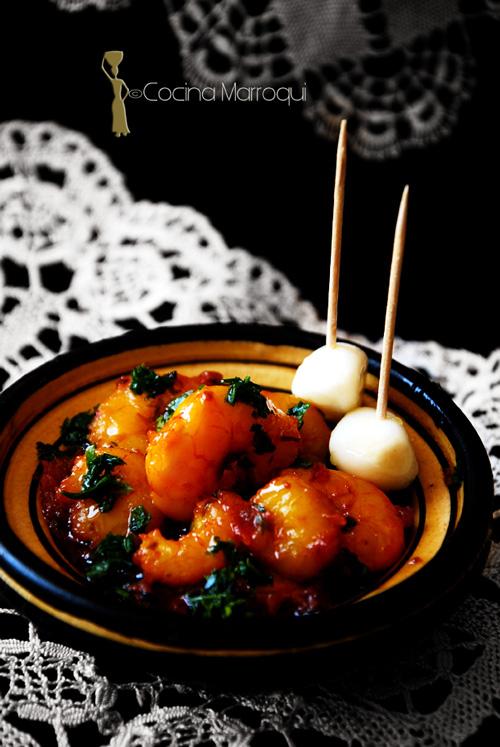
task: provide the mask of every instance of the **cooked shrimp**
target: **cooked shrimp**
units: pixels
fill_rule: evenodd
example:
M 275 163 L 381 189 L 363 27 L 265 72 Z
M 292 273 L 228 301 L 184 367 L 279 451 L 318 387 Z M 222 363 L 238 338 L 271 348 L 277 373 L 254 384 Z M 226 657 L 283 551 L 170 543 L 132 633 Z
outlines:
M 246 520 L 250 510 L 248 504 L 236 494 L 225 491 L 221 491 L 216 498 L 207 499 L 198 503 L 196 507 L 190 531 L 176 540 L 164 538 L 158 528 L 141 536 L 141 543 L 132 560 L 142 569 L 146 584 L 157 582 L 172 586 L 182 586 L 197 583 L 213 571 L 223 567 L 225 563 L 225 556 L 223 551 L 212 552 L 215 540 L 239 542 L 242 525 Z
M 371 571 L 376 572 L 384 570 L 393 565 L 402 555 L 405 547 L 404 528 L 404 521 L 388 497 L 372 483 L 345 473 L 341 474 L 349 487 L 349 493 L 337 497 L 337 505 L 345 516 L 350 517 L 356 524 L 344 534 L 344 546 L 357 557 L 359 561 Z
M 311 469 L 287 469 L 255 494 L 251 502 L 265 508 L 264 521 L 261 532 L 255 532 L 247 541 L 250 550 L 264 563 L 286 578 L 305 580 L 315 576 L 334 560 L 343 546 L 371 571 L 381 571 L 391 566 L 402 554 L 404 547 L 404 523 L 397 510 L 385 494 L 368 482 L 337 471 L 330 470 L 319 464 Z
M 374 572 L 387 569 L 401 557 L 404 549 L 404 522 L 397 509 L 383 492 L 371 483 L 343 472 L 328 469 L 322 465 L 317 465 L 310 469 L 301 469 L 285 471 L 280 479 L 287 478 L 299 478 L 314 487 L 330 499 L 334 507 L 346 520 L 347 524 L 342 533 L 342 545 L 356 556 L 361 563 Z
M 208 386 L 187 397 L 179 406 L 160 432 L 152 434 L 146 456 L 146 471 L 155 502 L 167 516 L 177 520 L 191 520 L 196 502 L 217 489 L 227 463 L 239 456 L 245 456 L 245 472 L 254 485 L 262 484 L 281 469 L 293 463 L 297 456 L 300 438 L 296 418 L 268 409 L 265 417 L 258 415 L 253 406 L 241 401 L 229 404 L 226 399 L 228 388 L 220 386 Z M 233 487 L 231 480 L 225 479 L 222 483 L 225 488 Z
M 319 409 L 313 405 L 310 405 L 303 416 L 303 424 L 300 430 L 300 437 L 299 456 L 306 460 L 315 461 L 324 461 L 329 453 L 329 443 L 331 431 Z M 283 392 L 265 392 L 265 394 L 273 403 L 278 408 L 285 413 L 295 406 L 299 405 L 302 401 L 293 395 Z
M 72 536 L 78 541 L 87 543 L 93 548 L 109 533 L 125 535 L 128 530 L 131 510 L 142 505 L 151 517 L 148 527 L 153 528 L 160 524 L 162 515 L 151 499 L 149 486 L 146 478 L 143 455 L 138 452 L 127 451 L 118 447 L 110 447 L 106 452 L 121 458 L 125 463 L 114 468 L 113 475 L 118 477 L 131 488 L 130 492 L 117 496 L 111 510 L 104 512 L 100 510 L 97 502 L 91 498 L 66 498 L 70 501 L 69 514 L 69 525 Z M 61 482 L 58 492 L 61 497 L 66 492 L 78 494 L 81 490 L 82 479 L 88 470 L 84 454 L 75 460 L 71 474 Z
M 157 405 L 154 399 L 149 399 L 144 395 L 135 395 L 130 388 L 130 377 L 121 377 L 118 381 L 114 392 L 103 402 L 99 406 L 91 426 L 89 436 L 90 441 L 100 448 L 106 449 L 115 444 L 127 449 L 135 449 L 145 454 L 147 444 L 147 431 L 154 427 L 154 419 L 157 409 Z
M 345 524 L 345 520 L 333 504 L 328 495 L 318 488 L 307 477 L 308 470 L 287 470 L 284 474 L 275 478 L 267 485 L 259 490 L 252 499 L 252 504 L 260 506 L 264 509 L 262 525 L 246 540 L 252 553 L 266 565 L 286 578 L 301 581 L 314 577 L 337 556 L 341 548 L 342 539 L 341 530 Z
M 107 448 L 112 445 L 117 445 L 127 449 L 134 449 L 145 453 L 148 443 L 147 432 L 155 427 L 155 420 L 165 409 L 169 402 L 185 392 L 196 389 L 201 385 L 221 381 L 221 375 L 216 372 L 204 371 L 199 376 L 191 377 L 177 373 L 173 382 L 166 392 L 154 397 L 149 397 L 145 394 L 136 394 L 130 389 L 131 376 L 123 376 L 118 380 L 115 391 L 99 406 L 91 427 L 89 437 L 91 442 L 102 448 Z

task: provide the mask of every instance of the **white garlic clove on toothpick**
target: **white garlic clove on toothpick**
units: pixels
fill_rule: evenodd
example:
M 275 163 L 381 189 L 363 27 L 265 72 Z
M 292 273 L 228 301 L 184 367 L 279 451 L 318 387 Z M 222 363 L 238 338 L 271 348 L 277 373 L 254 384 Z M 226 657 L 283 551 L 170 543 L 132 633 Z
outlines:
M 322 346 L 307 356 L 297 369 L 292 385 L 292 393 L 298 397 L 317 406 L 329 420 L 338 420 L 346 413 L 359 406 L 364 385 L 368 360 L 366 354 L 357 346 L 346 343 L 337 343 L 333 346 Z
M 384 491 L 403 489 L 411 484 L 418 472 L 418 465 L 414 450 L 402 421 L 390 413 L 384 418 L 379 417 L 373 408 L 363 407 L 354 410 L 345 415 L 333 430 L 330 440 L 330 458 L 333 465 L 344 471 L 372 482 Z

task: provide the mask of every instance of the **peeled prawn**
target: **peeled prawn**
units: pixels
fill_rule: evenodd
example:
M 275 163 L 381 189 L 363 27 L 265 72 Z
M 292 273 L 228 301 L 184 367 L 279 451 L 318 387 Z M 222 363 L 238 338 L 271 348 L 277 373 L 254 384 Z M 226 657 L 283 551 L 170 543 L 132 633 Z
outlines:
M 199 376 L 191 377 L 177 373 L 172 386 L 164 393 L 155 397 L 149 397 L 145 394 L 136 394 L 130 389 L 131 376 L 123 376 L 118 380 L 115 391 L 99 406 L 91 426 L 89 438 L 97 447 L 107 448 L 114 444 L 130 450 L 137 450 L 145 454 L 148 443 L 147 432 L 155 428 L 156 417 L 163 413 L 169 402 L 185 392 L 196 389 L 201 385 L 220 381 L 221 375 L 216 372 L 204 371 Z
M 386 495 L 372 483 L 345 473 L 324 469 L 330 473 L 327 482 L 331 497 L 340 512 L 355 524 L 343 534 L 343 544 L 364 565 L 371 571 L 376 572 L 389 568 L 401 557 L 405 546 L 404 532 L 405 522 L 398 510 Z M 344 485 L 348 488 L 344 493 Z
M 69 525 L 72 536 L 78 541 L 87 543 L 91 547 L 95 546 L 110 533 L 123 535 L 127 533 L 132 509 L 141 505 L 151 516 L 149 527 L 159 526 L 163 516 L 151 499 L 149 485 L 146 478 L 143 455 L 138 452 L 127 451 L 115 446 L 105 451 L 123 459 L 125 463 L 116 467 L 112 472 L 131 488 L 130 492 L 117 496 L 111 511 L 101 512 L 98 505 L 92 498 L 65 498 L 64 492 L 78 493 L 81 489 L 82 480 L 87 470 L 85 455 L 77 457 L 70 475 L 62 481 L 57 492 L 69 505 Z
M 329 443 L 331 431 L 319 409 L 311 404 L 304 413 L 300 435 L 299 456 L 306 460 L 317 461 L 324 461 L 329 453 Z M 272 402 L 276 407 L 285 412 L 299 404 L 301 400 L 293 395 L 283 392 L 265 392 L 265 394 Z
M 361 563 L 374 572 L 384 570 L 394 564 L 401 556 L 405 547 L 404 536 L 405 523 L 398 510 L 381 490 L 371 483 L 343 472 L 328 469 L 322 465 L 316 465 L 311 469 L 286 470 L 280 478 L 299 479 L 312 486 L 330 499 L 332 505 L 347 523 L 342 533 L 342 545 L 358 558 Z
M 265 508 L 263 527 L 260 532 L 255 532 L 248 541 L 249 549 L 265 564 L 286 578 L 304 580 L 314 577 L 335 559 L 341 549 L 346 548 L 371 571 L 380 571 L 389 567 L 398 560 L 404 549 L 404 522 L 389 498 L 371 483 L 317 464 L 311 469 L 287 469 L 256 493 L 251 502 Z
M 135 449 L 145 454 L 148 442 L 147 431 L 154 427 L 154 419 L 157 406 L 154 399 L 149 399 L 144 395 L 135 395 L 130 388 L 130 377 L 123 377 L 118 380 L 115 391 L 103 402 L 99 406 L 91 426 L 89 436 L 90 441 L 99 447 L 105 449 L 114 444 L 127 449 Z
M 146 471 L 156 504 L 168 517 L 183 521 L 191 519 L 196 502 L 203 497 L 211 494 L 221 485 L 226 488 L 234 487 L 235 473 L 232 480 L 223 479 L 224 468 L 233 460 L 239 460 L 240 467 L 244 456 L 244 472 L 254 485 L 262 484 L 281 469 L 293 463 L 298 453 L 300 438 L 296 419 L 279 411 L 269 411 L 266 417 L 258 416 L 252 406 L 240 401 L 230 404 L 226 401 L 227 386 L 207 386 L 187 397 L 179 406 L 160 432 L 152 434 L 146 456 Z
M 225 556 L 223 551 L 211 552 L 215 540 L 239 542 L 242 526 L 246 523 L 249 512 L 249 505 L 236 494 L 221 490 L 217 498 L 207 499 L 198 503 L 196 507 L 190 531 L 176 540 L 164 538 L 161 532 L 157 529 L 141 536 L 141 543 L 132 560 L 142 569 L 146 584 L 157 582 L 172 586 L 181 586 L 197 583 L 210 573 L 224 566 Z
M 302 581 L 314 577 L 336 557 L 340 550 L 342 541 L 341 530 L 346 522 L 328 496 L 307 479 L 307 470 L 288 470 L 257 492 L 251 501 L 265 510 L 261 527 L 255 531 L 248 541 L 249 550 L 263 563 L 286 578 Z

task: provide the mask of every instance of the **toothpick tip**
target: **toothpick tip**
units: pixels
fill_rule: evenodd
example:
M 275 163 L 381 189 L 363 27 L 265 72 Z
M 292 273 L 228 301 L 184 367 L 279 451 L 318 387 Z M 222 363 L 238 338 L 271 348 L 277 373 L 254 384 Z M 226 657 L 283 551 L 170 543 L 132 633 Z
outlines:
M 408 210 L 409 196 L 409 185 L 405 185 L 402 194 L 400 202 L 400 207 L 399 209 L 400 215 L 406 214 Z

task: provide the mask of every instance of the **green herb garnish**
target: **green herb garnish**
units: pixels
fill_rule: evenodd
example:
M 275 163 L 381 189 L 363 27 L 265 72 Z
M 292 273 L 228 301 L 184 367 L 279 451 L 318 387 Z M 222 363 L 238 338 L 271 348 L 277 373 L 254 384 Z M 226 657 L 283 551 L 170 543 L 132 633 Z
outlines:
M 189 396 L 195 391 L 193 390 L 188 390 L 169 402 L 163 414 L 159 416 L 156 420 L 156 430 L 161 430 L 166 423 L 173 415 L 178 406 Z
M 64 496 L 75 499 L 90 498 L 96 501 L 101 512 L 106 512 L 111 510 L 117 497 L 132 491 L 132 488 L 119 477 L 113 474 L 115 467 L 125 464 L 124 460 L 117 456 L 105 452 L 98 455 L 94 446 L 90 444 L 85 453 L 87 471 L 81 482 L 81 491 L 77 492 L 62 491 Z
M 114 589 L 118 595 L 127 597 L 131 594 L 123 586 L 140 577 L 140 571 L 133 563 L 131 558 L 135 549 L 135 544 L 132 537 L 112 534 L 108 534 L 100 543 L 91 555 L 88 561 L 89 568 L 86 573 L 87 580 L 94 582 L 105 582 L 110 589 Z
M 81 448 L 87 445 L 88 441 L 88 436 L 90 425 L 95 415 L 96 407 L 92 410 L 87 412 L 81 412 L 70 418 L 65 419 L 61 427 L 60 444 L 68 448 Z
M 230 385 L 226 397 L 226 402 L 231 405 L 235 405 L 238 401 L 252 406 L 254 409 L 253 415 L 265 418 L 271 413 L 266 397 L 261 393 L 263 388 L 253 382 L 248 375 L 243 379 L 236 377 L 222 380 L 222 385 Z
M 172 387 L 176 380 L 177 376 L 177 371 L 172 371 L 162 375 L 157 373 L 152 369 L 142 364 L 134 368 L 131 374 L 131 382 L 130 387 L 131 391 L 138 395 L 145 394 L 149 398 L 153 398 L 158 396 Z
M 90 425 L 95 415 L 96 407 L 92 411 L 81 412 L 70 418 L 66 418 L 61 426 L 59 438 L 52 444 L 37 442 L 36 446 L 39 459 L 45 461 L 52 461 L 55 457 L 69 456 L 73 456 L 77 451 L 85 448 L 88 444 L 88 437 Z
M 287 410 L 288 415 L 296 417 L 298 422 L 298 430 L 302 429 L 304 416 L 307 411 L 310 407 L 311 404 L 300 401 L 295 405 Z
M 253 433 L 253 446 L 256 454 L 270 453 L 276 450 L 276 447 L 269 436 L 263 428 L 262 425 L 255 423 L 250 429 Z
M 145 509 L 143 505 L 138 505 L 131 510 L 129 520 L 129 531 L 135 534 L 138 534 L 144 532 L 151 519 L 151 514 Z
M 206 618 L 228 618 L 239 611 L 248 613 L 248 602 L 252 598 L 256 586 L 271 583 L 272 579 L 257 566 L 252 558 L 248 553 L 241 551 L 231 542 L 221 541 L 216 537 L 207 552 L 214 553 L 224 551 L 228 565 L 207 575 L 201 590 L 183 595 L 183 599 L 193 613 Z

